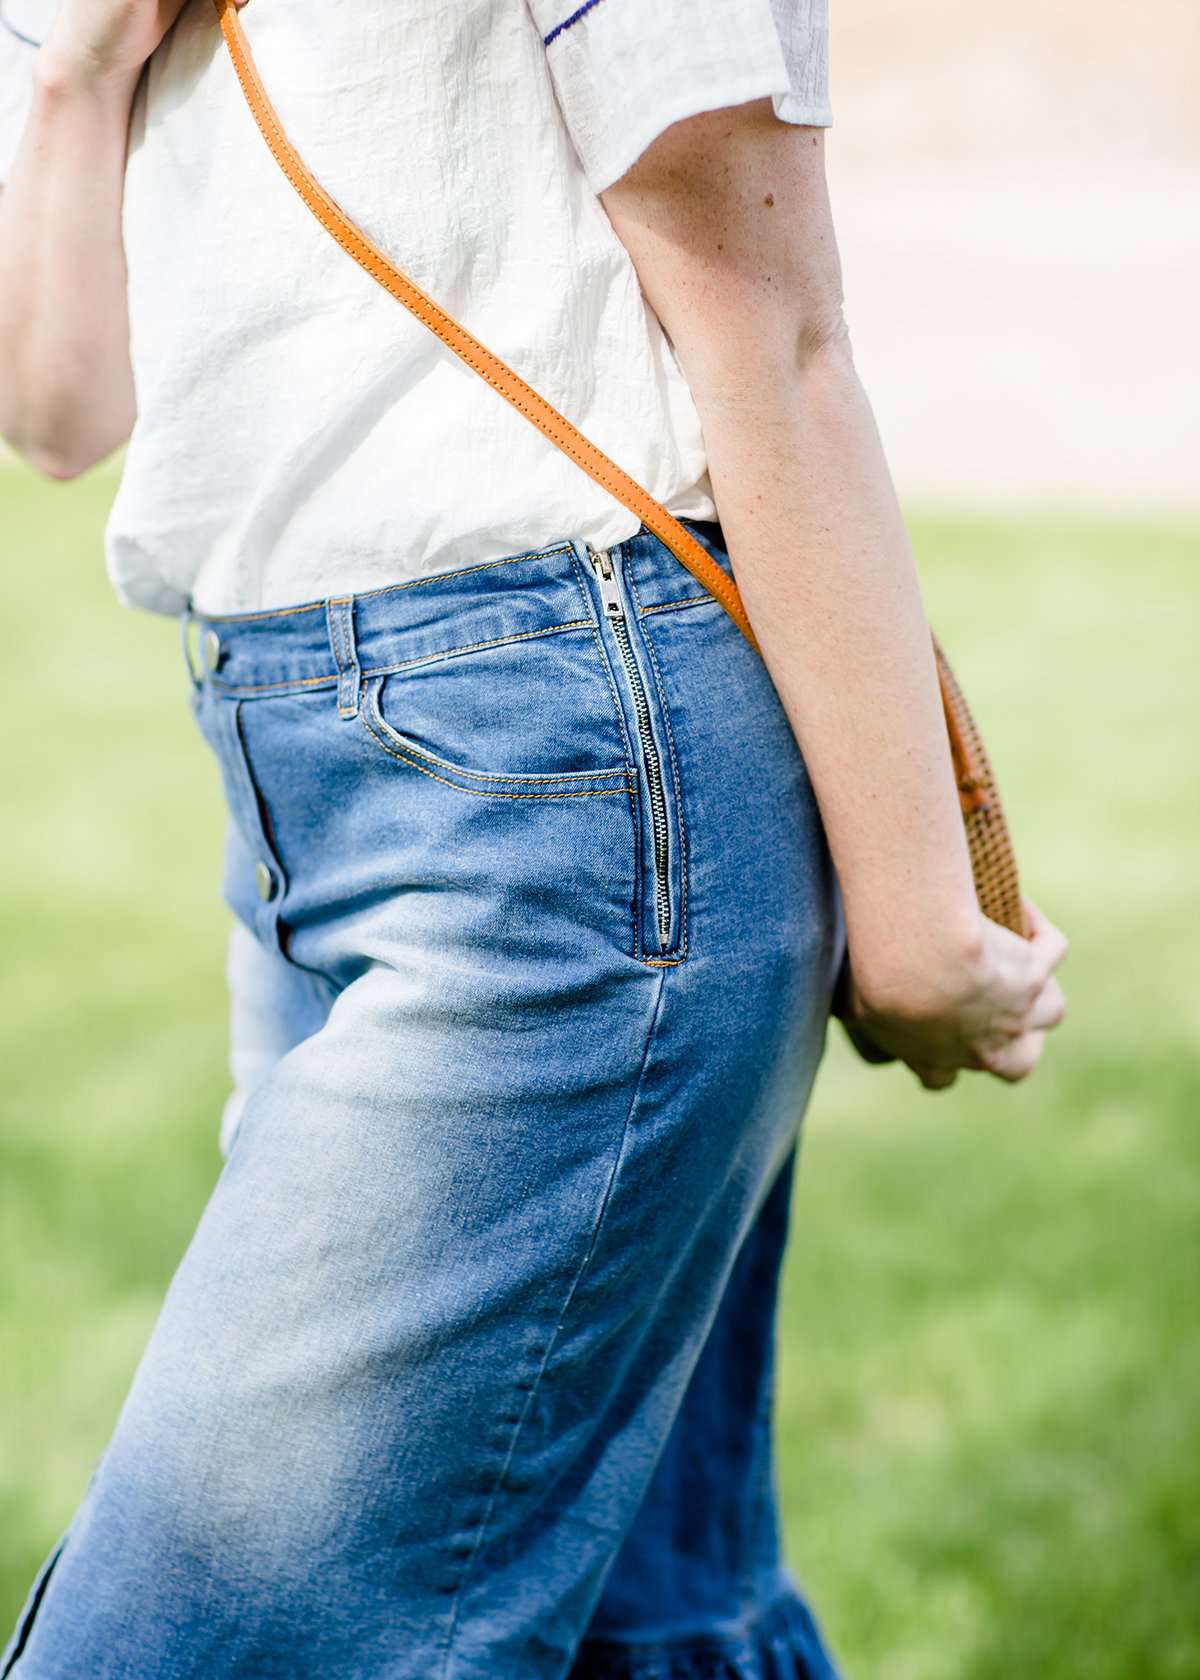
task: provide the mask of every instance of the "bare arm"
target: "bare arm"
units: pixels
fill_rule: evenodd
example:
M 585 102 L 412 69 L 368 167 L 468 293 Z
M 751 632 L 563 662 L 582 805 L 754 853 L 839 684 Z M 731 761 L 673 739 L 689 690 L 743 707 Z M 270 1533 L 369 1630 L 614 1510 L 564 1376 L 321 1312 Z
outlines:
M 30 119 L 0 203 L 0 434 L 38 469 L 54 477 L 69 478 L 109 453 L 128 436 L 134 417 L 134 395 L 129 362 L 125 262 L 119 231 L 128 120 L 137 73 L 110 80 L 59 69 L 45 48 L 38 55 Z
M 1034 951 L 979 915 L 947 746 L 929 631 L 910 547 L 872 413 L 855 369 L 842 310 L 840 269 L 825 182 L 822 130 L 776 121 L 768 99 L 687 119 L 663 133 L 601 200 L 635 264 L 643 290 L 673 343 L 701 416 L 713 487 L 739 588 L 772 677 L 806 758 L 842 886 L 851 959 L 858 988 L 880 1015 L 963 1020 L 983 989 L 993 1014 L 996 961 L 1013 969 L 1012 1009 L 1020 992 L 1024 1032 L 1042 1032 L 1062 1011 L 1049 971 L 1066 946 L 1043 919 Z M 981 1066 L 979 1036 L 942 1047 L 962 1065 Z M 1030 1014 L 1047 983 L 1054 991 Z
M 129 354 L 126 269 L 121 237 L 121 214 L 128 128 L 133 95 L 143 66 L 177 15 L 182 0 L 63 0 L 48 39 L 37 54 L 31 114 L 8 181 L 0 196 L 0 434 L 37 469 L 59 479 L 72 477 L 106 456 L 129 436 L 136 413 Z

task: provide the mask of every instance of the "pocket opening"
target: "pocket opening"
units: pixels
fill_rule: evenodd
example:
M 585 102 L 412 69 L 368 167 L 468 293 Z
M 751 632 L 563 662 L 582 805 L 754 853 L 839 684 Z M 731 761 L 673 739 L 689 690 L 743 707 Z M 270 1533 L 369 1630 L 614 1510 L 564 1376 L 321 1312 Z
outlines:
M 582 797 L 591 794 L 628 793 L 632 779 L 627 763 L 596 769 L 561 771 L 488 771 L 465 766 L 431 751 L 393 726 L 383 714 L 381 702 L 386 676 L 366 680 L 359 714 L 369 736 L 392 757 L 460 791 L 498 797 L 554 798 L 559 797 Z

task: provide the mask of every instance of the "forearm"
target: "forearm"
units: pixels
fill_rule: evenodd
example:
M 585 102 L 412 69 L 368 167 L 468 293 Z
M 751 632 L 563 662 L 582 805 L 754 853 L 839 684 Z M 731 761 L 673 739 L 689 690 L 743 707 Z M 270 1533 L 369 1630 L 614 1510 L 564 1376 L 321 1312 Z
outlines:
M 39 53 L 30 119 L 8 181 L 0 195 L 0 433 L 37 468 L 57 477 L 69 477 L 102 458 L 127 437 L 134 419 L 134 394 L 129 360 L 125 262 L 120 227 L 128 122 L 137 73 L 88 74 L 59 60 L 49 44 Z
M 776 122 L 769 99 L 694 116 L 666 131 L 602 198 L 650 302 L 671 339 L 700 415 L 713 487 L 734 571 L 761 650 L 806 760 L 841 883 L 856 979 L 879 996 L 955 984 L 974 959 L 982 932 L 948 750 L 931 642 L 909 545 L 870 407 L 855 370 L 841 311 L 841 273 L 826 187 L 821 131 Z
M 760 646 L 801 748 L 817 795 L 844 896 L 850 947 L 860 982 L 879 993 L 910 985 L 914 971 L 935 974 L 969 956 L 979 935 L 978 915 L 929 636 L 913 558 L 872 413 L 840 326 L 817 343 L 795 348 L 786 316 L 772 332 L 769 315 L 737 334 L 737 357 L 724 355 L 719 335 L 705 339 L 709 350 L 688 375 L 700 410 L 714 491 L 737 581 Z

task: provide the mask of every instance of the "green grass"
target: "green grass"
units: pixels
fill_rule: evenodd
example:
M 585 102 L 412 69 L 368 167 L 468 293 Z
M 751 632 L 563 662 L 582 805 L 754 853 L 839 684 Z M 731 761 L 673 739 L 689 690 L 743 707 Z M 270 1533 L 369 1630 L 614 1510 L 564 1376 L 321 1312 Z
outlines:
M 860 1067 L 835 1036 L 808 1121 L 784 1303 L 779 1445 L 790 1554 L 853 1680 L 1008 1680 L 1013 1675 L 1095 1680 L 1194 1680 L 1200 1673 L 1200 990 L 1196 983 L 1199 821 L 1193 739 L 1200 689 L 1195 649 L 1197 530 L 1031 514 L 1011 521 L 912 517 L 933 618 L 979 711 L 1002 779 L 1031 890 L 1074 940 L 1064 974 L 1071 1014 L 1036 1077 L 1017 1089 L 964 1077 L 950 1093 L 925 1094 L 901 1071 Z M 9 1623 L 43 1553 L 68 1516 L 106 1438 L 165 1285 L 216 1174 L 216 1121 L 226 1088 L 222 965 L 227 921 L 218 899 L 221 810 L 215 769 L 188 716 L 175 623 L 120 610 L 104 578 L 99 536 L 112 477 L 51 487 L 13 468 L 0 472 L 0 552 L 7 564 L 0 630 L 4 787 L 0 1265 L 0 1619 Z

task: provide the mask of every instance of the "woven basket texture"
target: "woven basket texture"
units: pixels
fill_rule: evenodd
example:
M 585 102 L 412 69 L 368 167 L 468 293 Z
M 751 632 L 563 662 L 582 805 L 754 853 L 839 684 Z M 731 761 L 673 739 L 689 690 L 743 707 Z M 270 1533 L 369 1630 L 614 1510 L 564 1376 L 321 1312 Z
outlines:
M 935 638 L 935 654 L 945 707 L 956 727 L 969 756 L 974 786 L 982 793 L 982 801 L 976 809 L 964 810 L 964 822 L 977 895 L 984 915 L 1025 937 L 1027 931 L 1015 853 L 1010 833 L 982 737 L 949 661 Z

